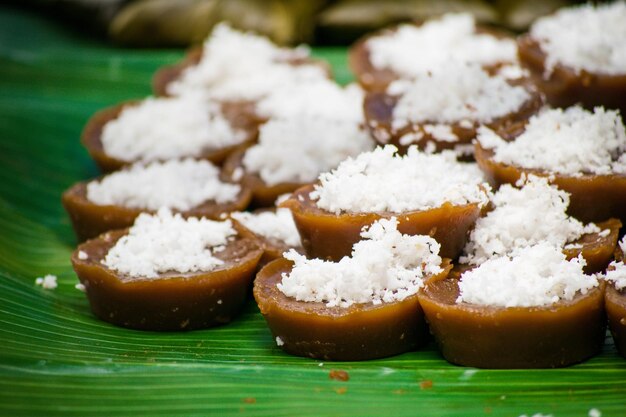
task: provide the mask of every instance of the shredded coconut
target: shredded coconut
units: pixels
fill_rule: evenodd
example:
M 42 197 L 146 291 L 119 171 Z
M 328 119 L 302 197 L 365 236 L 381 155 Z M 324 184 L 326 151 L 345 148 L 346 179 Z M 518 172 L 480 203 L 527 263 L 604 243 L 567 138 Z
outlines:
M 493 209 L 484 217 L 478 219 L 465 248 L 466 256 L 461 258 L 461 262 L 479 265 L 493 257 L 514 255 L 521 248 L 544 242 L 563 248 L 567 243 L 578 239 L 584 234 L 601 232 L 595 224 L 585 225 L 565 213 L 569 203 L 569 194 L 549 184 L 547 179 L 534 176 L 530 176 L 520 189 L 514 187 L 508 184 L 502 185 L 492 199 Z
M 358 124 L 363 123 L 363 104 L 364 92 L 358 85 L 352 84 L 344 88 L 338 85 L 333 81 L 326 79 L 318 79 L 311 82 L 299 84 L 292 88 L 280 88 L 267 96 L 258 103 L 256 109 L 258 114 L 270 118 L 290 119 L 299 117 L 308 118 L 322 118 L 330 120 L 336 120 Z
M 561 300 L 572 300 L 577 293 L 585 294 L 598 285 L 597 277 L 583 274 L 583 268 L 586 263 L 582 256 L 567 261 L 562 249 L 547 242 L 542 242 L 535 245 L 519 249 L 513 257 L 503 256 L 489 259 L 476 268 L 463 273 L 459 284 L 460 294 L 456 301 L 480 305 L 507 307 L 527 307 L 551 305 Z
M 279 346 L 279 347 L 284 345 L 284 342 L 278 335 L 275 339 L 276 345 Z
M 51 274 L 47 274 L 43 277 L 39 277 L 35 279 L 35 284 L 40 286 L 45 289 L 49 290 L 53 290 L 57 288 L 58 284 L 57 283 L 57 277 Z
M 451 126 L 442 124 L 430 125 L 432 124 L 427 124 L 423 126 L 424 131 L 429 134 L 435 139 L 440 141 L 449 142 L 455 142 L 459 139 L 456 135 L 452 130 Z
M 87 188 L 87 199 L 94 203 L 101 205 L 118 205 L 131 208 L 155 210 L 164 207 L 182 211 L 188 210 L 207 201 L 214 201 L 218 203 L 225 203 L 235 201 L 242 188 L 238 185 L 221 182 L 219 178 L 220 170 L 208 161 L 188 159 L 184 160 L 172 160 L 161 163 L 157 162 L 146 165 L 136 164 L 126 169 L 107 175 L 102 180 L 89 182 Z
M 231 213 L 231 216 L 253 232 L 266 238 L 280 241 L 291 247 L 301 247 L 300 237 L 296 227 L 290 210 L 285 208 L 277 208 L 276 211 L 265 211 L 257 213 L 243 212 L 237 212 Z
M 410 147 L 405 156 L 396 155 L 397 149 L 390 144 L 382 148 L 378 148 L 371 152 L 364 153 L 355 158 L 349 158 L 340 164 L 336 170 L 319 175 L 320 183 L 311 194 L 318 207 L 337 214 L 343 211 L 352 212 L 385 212 L 400 213 L 408 211 L 425 210 L 438 207 L 448 202 L 454 205 L 463 205 L 473 203 L 485 204 L 487 200 L 486 186 L 483 175 L 476 165 L 457 162 L 455 153 L 448 151 L 437 154 L 428 154 L 420 152 L 414 145 Z
M 277 285 L 278 289 L 286 295 L 299 301 L 314 302 L 325 302 L 328 307 L 348 307 L 355 303 L 371 303 L 376 304 L 400 301 L 416 293 L 424 285 L 423 278 L 442 272 L 439 254 L 440 245 L 431 237 L 419 235 L 415 236 L 403 235 L 397 229 L 397 219 L 378 220 L 367 230 L 360 233 L 364 239 L 354 245 L 351 256 L 342 258 L 339 262 L 330 262 L 317 259 L 309 259 L 292 250 L 284 254 L 285 258 L 294 262 L 292 272 L 283 274 L 281 283 Z
M 304 117 L 285 120 L 271 120 L 260 127 L 259 142 L 247 150 L 243 159 L 243 165 L 248 172 L 258 174 L 265 183 L 270 186 L 283 182 L 293 182 L 306 183 L 314 181 L 321 172 L 334 168 L 347 157 L 356 155 L 373 148 L 374 143 L 364 129 L 354 123 L 328 119 Z
M 622 262 L 613 261 L 611 262 L 604 275 L 600 275 L 598 276 L 607 280 L 614 283 L 615 287 L 619 290 L 626 288 L 626 265 L 623 260 Z M 626 259 L 626 235 L 619 243 L 619 247 L 622 252 L 623 259 Z
M 499 63 L 517 62 L 517 50 L 515 41 L 511 39 L 500 38 L 487 34 L 476 33 L 475 21 L 471 14 L 448 14 L 436 20 L 429 21 L 420 26 L 410 25 L 401 25 L 393 32 L 385 36 L 379 36 L 368 40 L 366 46 L 369 52 L 370 60 L 374 67 L 390 69 L 404 77 L 411 77 L 447 66 L 456 66 L 460 64 L 473 63 L 487 66 Z
M 84 284 L 80 283 L 78 283 L 74 285 L 75 289 L 84 293 L 85 291 L 86 293 L 86 288 Z
M 602 417 L 602 414 L 600 410 L 596 408 L 591 408 L 588 412 L 588 417 Z
M 593 5 L 588 3 L 583 5 L 561 9 L 554 14 L 540 18 L 531 27 L 530 34 L 533 39 L 539 42 L 541 48 L 546 54 L 545 66 L 546 76 L 550 75 L 557 64 L 561 64 L 579 72 L 583 70 L 590 72 L 617 75 L 626 74 L 626 2 L 618 1 L 609 4 Z
M 211 34 L 204 43 L 201 61 L 196 65 L 188 68 L 182 73 L 180 78 L 168 85 L 168 93 L 174 95 L 181 95 L 200 90 L 208 90 L 217 85 L 229 82 L 243 81 L 250 76 L 265 72 L 267 68 L 275 66 L 281 62 L 291 59 L 302 59 L 308 57 L 310 51 L 305 46 L 294 49 L 279 48 L 266 38 L 252 33 L 245 33 L 233 29 L 223 22 L 215 26 Z
M 398 80 L 391 83 L 387 90 L 388 95 L 401 96 L 393 110 L 392 128 L 399 129 L 409 124 L 426 122 L 453 123 L 468 119 L 483 123 L 488 123 L 495 119 L 516 111 L 530 98 L 530 94 L 524 87 L 511 85 L 502 75 L 490 75 L 477 65 L 458 66 L 454 64 L 420 76 L 412 80 Z
M 107 267 L 122 274 L 122 279 L 143 278 L 157 278 L 159 273 L 174 272 L 183 274 L 195 272 L 205 272 L 210 271 L 222 265 L 223 261 L 213 256 L 212 247 L 226 244 L 236 233 L 230 221 L 218 222 L 205 219 L 191 218 L 185 219 L 179 214 L 172 214 L 168 208 L 161 208 L 156 215 L 141 214 L 130 229 L 128 234 L 119 239 L 115 245 L 111 248 L 102 262 Z
M 136 105 L 127 107 L 114 119 L 105 124 L 101 137 L 103 148 L 107 155 L 126 161 L 148 161 L 172 159 L 182 157 L 200 155 L 203 151 L 217 149 L 242 143 L 246 137 L 246 133 L 233 128 L 223 115 L 218 104 L 210 102 L 197 95 L 187 95 L 183 97 L 169 98 L 149 98 Z
M 88 259 L 88 255 L 87 253 L 83 251 L 79 251 L 77 255 L 79 260 L 84 260 Z
M 507 142 L 487 127 L 480 127 L 477 138 L 482 147 L 494 150 L 493 161 L 510 164 L 531 169 L 539 169 L 554 173 L 577 176 L 587 173 L 600 175 L 617 174 L 626 174 L 626 132 L 618 111 L 606 110 L 597 106 L 593 113 L 576 106 L 565 110 L 559 109 L 546 110 L 530 118 L 525 131 L 512 142 Z

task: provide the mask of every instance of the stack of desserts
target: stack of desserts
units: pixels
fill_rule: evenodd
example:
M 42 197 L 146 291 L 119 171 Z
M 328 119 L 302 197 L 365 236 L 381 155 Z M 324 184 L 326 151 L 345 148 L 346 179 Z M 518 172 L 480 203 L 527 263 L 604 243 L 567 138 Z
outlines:
M 608 323 L 620 353 L 625 356 L 626 325 L 625 240 L 618 243 L 626 216 L 626 26 L 626 3 L 568 8 L 536 21 L 528 33 L 516 38 L 491 28 L 478 27 L 470 15 L 454 14 L 418 24 L 405 24 L 366 36 L 349 50 L 349 63 L 359 83 L 343 87 L 332 80 L 328 65 L 310 57 L 308 48 L 282 49 L 261 37 L 219 25 L 201 48 L 193 49 L 181 63 L 159 70 L 153 80 L 155 97 L 124 103 L 95 114 L 83 131 L 83 143 L 104 173 L 102 177 L 74 185 L 62 197 L 81 243 L 71 258 L 96 317 L 134 329 L 181 330 L 205 328 L 232 321 L 248 296 L 250 288 L 278 346 L 292 354 L 328 360 L 367 360 L 411 351 L 434 339 L 444 358 L 455 364 L 491 368 L 536 368 L 565 366 L 585 360 L 600 352 Z

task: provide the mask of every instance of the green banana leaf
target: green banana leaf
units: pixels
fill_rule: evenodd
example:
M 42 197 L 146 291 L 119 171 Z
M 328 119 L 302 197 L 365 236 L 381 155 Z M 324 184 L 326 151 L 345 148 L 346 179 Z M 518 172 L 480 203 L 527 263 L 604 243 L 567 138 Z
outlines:
M 626 360 L 619 357 L 609 336 L 601 354 L 585 363 L 564 369 L 495 371 L 456 367 L 443 360 L 434 346 L 388 359 L 353 363 L 333 363 L 289 356 L 278 350 L 253 300 L 232 324 L 214 329 L 183 333 L 155 333 L 126 330 L 98 321 L 91 314 L 84 294 L 73 287 L 78 282 L 68 259 L 76 241 L 60 202 L 60 193 L 73 182 L 97 175 L 96 168 L 79 143 L 80 130 L 93 111 L 120 101 L 150 94 L 150 76 L 159 66 L 180 59 L 184 51 L 155 51 L 119 49 L 80 38 L 43 18 L 0 7 L 0 416 L 114 416 L 118 415 L 207 416 L 214 415 L 287 416 L 515 416 L 541 413 L 561 417 L 588 416 L 591 409 L 598 409 L 604 417 L 626 416 Z M 313 53 L 330 61 L 340 81 L 350 81 L 344 49 L 316 49 Z M 35 286 L 35 278 L 49 273 L 59 276 L 59 286 L 54 291 Z M 347 370 L 350 381 L 337 381 L 328 377 L 331 369 Z

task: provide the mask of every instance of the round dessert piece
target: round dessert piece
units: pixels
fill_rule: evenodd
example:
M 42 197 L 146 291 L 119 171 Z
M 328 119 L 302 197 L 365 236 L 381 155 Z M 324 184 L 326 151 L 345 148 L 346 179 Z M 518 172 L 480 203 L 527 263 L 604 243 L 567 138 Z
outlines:
M 77 183 L 63 193 L 62 202 L 70 217 L 74 229 L 79 241 L 95 237 L 106 231 L 130 227 L 138 215 L 143 212 L 153 213 L 161 207 L 167 207 L 174 211 L 179 212 L 185 217 L 202 217 L 218 219 L 221 214 L 245 209 L 251 201 L 252 194 L 247 188 L 235 183 L 223 182 L 220 178 L 220 170 L 207 161 L 187 159 L 147 164 L 134 164 L 122 170 L 104 176 L 99 179 Z
M 240 181 L 253 191 L 253 206 L 260 207 L 272 206 L 278 196 L 291 192 L 304 185 L 314 182 L 320 173 L 334 168 L 346 158 L 373 149 L 374 143 L 364 129 L 356 122 L 330 119 L 324 117 L 298 116 L 285 119 L 271 120 L 260 127 L 258 143 L 232 154 L 224 164 L 224 172 L 234 180 Z
M 239 230 L 242 235 L 256 238 L 264 251 L 263 256 L 259 262 L 259 268 L 272 261 L 281 257 L 283 253 L 293 249 L 299 252 L 303 252 L 301 241 L 290 210 L 285 208 L 274 208 L 272 209 L 263 209 L 252 212 L 236 212 L 230 213 L 229 217 L 235 222 L 235 227 Z
M 383 92 L 368 93 L 364 103 L 364 109 L 367 125 L 373 137 L 381 144 L 391 143 L 398 147 L 403 154 L 410 145 L 416 145 L 420 148 L 429 152 L 453 149 L 462 157 L 471 160 L 473 152 L 472 142 L 479 126 L 486 125 L 498 131 L 514 132 L 522 129 L 528 118 L 537 112 L 542 104 L 542 99 L 531 85 L 518 82 L 514 84 L 501 75 L 491 75 L 476 65 L 452 65 L 417 76 L 411 80 L 396 80 Z M 424 100 L 425 96 L 433 99 Z
M 506 183 L 492 196 L 490 209 L 483 217 L 479 218 L 471 232 L 460 262 L 472 265 L 479 265 L 493 257 L 510 256 L 521 248 L 544 242 L 561 247 L 569 260 L 581 254 L 587 263 L 584 268 L 585 274 L 604 270 L 612 259 L 617 242 L 621 225 L 620 220 L 612 219 L 598 224 L 590 223 L 586 225 L 566 214 L 569 201 L 569 194 L 548 183 L 548 179 L 531 175 L 527 178 L 523 177 L 516 185 L 522 187 L 518 189 Z
M 141 214 L 130 229 L 109 232 L 78 246 L 72 257 L 72 263 L 81 283 L 83 284 L 93 312 L 101 320 L 132 329 L 166 331 L 200 329 L 227 323 L 237 314 L 243 305 L 257 265 L 262 253 L 255 241 L 239 236 L 228 221 L 218 222 L 198 218 L 183 219 L 179 214 L 173 215 L 165 208 L 156 215 Z
M 204 91 L 216 96 L 258 96 L 261 90 L 268 92 L 281 85 L 281 77 L 283 82 L 326 78 L 330 77 L 330 68 L 323 62 L 310 58 L 309 49 L 303 46 L 294 49 L 282 48 L 275 45 L 267 38 L 250 33 L 239 32 L 222 23 L 216 26 L 202 47 L 192 49 L 180 63 L 162 68 L 153 76 L 153 89 L 156 94 L 162 96 L 174 96 L 185 95 L 191 92 Z
M 249 103 L 241 102 L 218 103 L 208 101 L 199 95 L 189 95 L 184 97 L 174 98 L 150 98 L 140 101 L 123 103 L 100 111 L 93 115 L 83 130 L 81 140 L 96 163 L 103 172 L 110 172 L 135 162 L 149 162 L 188 157 L 201 158 L 219 164 L 233 151 L 256 140 L 258 120 L 253 120 L 251 113 L 253 108 Z
M 488 128 L 480 128 L 475 147 L 475 157 L 479 165 L 492 185 L 496 187 L 504 183 L 515 184 L 523 174 L 531 174 L 550 178 L 552 183 L 570 194 L 569 214 L 584 222 L 603 221 L 613 217 L 626 222 L 626 132 L 618 112 L 597 108 L 591 113 L 576 106 L 565 110 L 546 110 L 530 119 L 524 132 L 510 142 Z
M 361 85 L 371 91 L 384 91 L 391 82 L 400 79 L 408 79 L 449 66 L 463 66 L 467 64 L 475 64 L 494 71 L 502 67 L 518 67 L 517 56 L 517 48 L 513 39 L 500 33 L 482 28 L 477 28 L 473 16 L 469 14 L 448 14 L 437 19 L 426 22 L 420 25 L 412 24 L 405 24 L 370 35 L 356 43 L 349 51 L 349 64 Z
M 416 293 L 428 279 L 443 279 L 450 268 L 437 254 L 439 244 L 427 236 L 407 236 L 397 232 L 395 219 L 377 222 L 362 236 L 367 239 L 356 244 L 351 257 L 346 257 L 338 263 L 325 262 L 318 259 L 309 260 L 293 251 L 286 254 L 287 259 L 279 259 L 269 264 L 258 273 L 254 286 L 254 296 L 279 347 L 290 354 L 327 360 L 364 360 L 385 357 L 412 350 L 426 342 L 428 334 Z
M 620 244 L 615 253 L 615 260 L 609 267 L 604 277 L 607 281 L 605 297 L 605 305 L 608 318 L 609 328 L 612 334 L 615 344 L 617 350 L 620 355 L 626 358 L 626 266 L 624 262 L 626 255 L 626 237 L 621 240 Z
M 529 71 L 535 84 L 545 95 L 551 106 L 566 107 L 579 103 L 590 110 L 599 105 L 613 109 L 620 109 L 623 118 L 626 113 L 626 24 L 626 5 L 622 1 L 610 4 L 596 5 L 588 4 L 562 9 L 554 14 L 538 19 L 532 26 L 528 34 L 520 37 L 518 41 L 520 61 Z
M 488 201 L 488 185 L 484 183 L 479 170 L 472 164 L 457 163 L 454 154 L 447 152 L 441 154 L 425 155 L 412 146 L 406 156 L 397 156 L 395 147 L 390 145 L 342 162 L 336 170 L 320 175 L 320 184 L 305 186 L 280 205 L 291 209 L 307 255 L 312 257 L 337 261 L 349 254 L 353 244 L 359 240 L 361 229 L 381 218 L 398 217 L 400 232 L 412 235 L 429 234 L 441 244 L 441 256 L 453 259 L 457 257 L 465 244 L 468 231 L 480 214 L 482 208 Z
M 583 274 L 584 260 L 577 258 L 567 261 L 560 249 L 547 243 L 521 249 L 515 257 L 494 258 L 471 270 L 464 272 L 460 277 L 430 282 L 421 292 L 419 298 L 431 331 L 445 359 L 454 364 L 484 368 L 547 368 L 567 366 L 588 359 L 599 352 L 605 338 L 606 324 L 603 295 L 605 286 L 593 276 Z

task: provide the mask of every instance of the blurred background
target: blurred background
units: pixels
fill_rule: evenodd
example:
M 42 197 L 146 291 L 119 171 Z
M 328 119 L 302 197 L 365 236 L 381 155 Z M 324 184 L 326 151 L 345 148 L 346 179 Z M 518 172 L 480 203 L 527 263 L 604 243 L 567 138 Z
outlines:
M 13 6 L 37 11 L 63 21 L 79 31 L 110 40 L 119 45 L 131 47 L 159 47 L 188 46 L 202 41 L 217 22 L 228 21 L 236 28 L 255 31 L 268 36 L 279 44 L 290 45 L 305 43 L 316 45 L 347 45 L 365 33 L 395 23 L 405 21 L 421 21 L 446 12 L 470 12 L 482 23 L 501 27 L 516 32 L 524 31 L 533 20 L 558 8 L 577 1 L 568 0 L 333 0 L 8 0 Z

